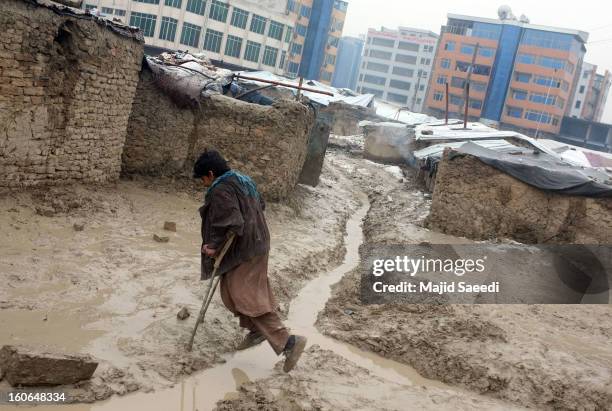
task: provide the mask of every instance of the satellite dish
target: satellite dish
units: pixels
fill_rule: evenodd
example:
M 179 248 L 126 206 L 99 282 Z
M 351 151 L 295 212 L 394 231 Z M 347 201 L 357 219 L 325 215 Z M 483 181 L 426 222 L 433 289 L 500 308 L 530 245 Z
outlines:
M 502 20 L 510 19 L 512 15 L 512 11 L 509 5 L 503 5 L 499 7 L 498 11 L 498 15 L 501 21 Z
M 521 15 L 519 20 L 524 23 L 530 23 L 530 19 L 524 14 Z

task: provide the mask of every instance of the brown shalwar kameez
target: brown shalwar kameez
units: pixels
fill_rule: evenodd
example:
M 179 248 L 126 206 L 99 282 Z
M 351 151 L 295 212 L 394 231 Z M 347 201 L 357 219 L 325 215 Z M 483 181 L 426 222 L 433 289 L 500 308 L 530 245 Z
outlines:
M 225 306 L 239 318 L 241 326 L 252 331 L 259 331 L 268 341 L 276 353 L 280 354 L 284 349 L 289 337 L 288 331 L 283 325 L 276 312 L 276 304 L 267 276 L 269 245 L 269 234 L 263 211 L 266 205 L 260 196 L 248 195 L 234 176 L 220 181 L 216 186 L 207 193 L 205 204 L 200 210 L 202 221 L 202 235 L 203 243 L 214 249 L 221 249 L 230 232 L 236 233 L 236 237 L 223 259 L 218 272 L 223 275 L 221 282 L 221 296 Z M 210 278 L 212 271 L 212 260 L 202 253 L 202 279 Z
M 224 305 L 240 319 L 240 326 L 251 331 L 259 331 L 268 341 L 276 353 L 281 354 L 290 336 L 275 311 L 276 303 L 270 287 L 267 275 L 268 255 L 257 256 L 246 262 L 241 264 L 224 275 L 221 281 L 221 297 Z

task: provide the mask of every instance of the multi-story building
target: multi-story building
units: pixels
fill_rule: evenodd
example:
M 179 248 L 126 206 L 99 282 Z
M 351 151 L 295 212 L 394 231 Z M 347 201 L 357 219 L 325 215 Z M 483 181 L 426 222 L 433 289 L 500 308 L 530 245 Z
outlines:
M 606 70 L 605 74 L 598 74 L 596 65 L 585 62 L 582 68 L 569 115 L 574 118 L 578 118 L 590 121 L 600 122 L 604 110 L 611 84 L 610 72 Z
M 341 36 L 348 6 L 347 1 L 337 0 L 288 0 L 288 8 L 290 15 L 296 19 L 292 42 L 288 60 L 287 72 L 292 75 L 320 81 L 330 85 L 335 68 L 339 41 Z
M 382 27 L 381 30 L 369 29 L 367 36 L 357 84 L 357 92 L 373 94 L 380 99 L 407 107 L 410 111 L 421 112 L 423 108 L 428 82 L 432 68 L 438 35 L 430 31 L 401 27 L 397 31 Z
M 186 50 L 192 52 L 204 52 L 214 61 L 240 68 L 271 71 L 277 74 L 284 74 L 284 69 L 292 40 L 295 20 L 288 12 L 286 0 L 269 0 L 264 2 L 253 0 L 235 0 L 229 1 L 211 0 L 85 0 L 84 7 L 88 9 L 96 8 L 108 17 L 117 18 L 130 25 L 140 27 L 145 37 L 145 44 L 159 49 L 178 50 Z
M 533 25 L 524 17 L 517 21 L 508 10 L 500 9 L 500 20 L 449 14 L 447 25 L 442 27 L 426 104 L 429 114 L 443 117 L 445 108 L 445 84 L 449 83 L 449 110 L 452 115 L 463 116 L 465 105 L 465 83 L 470 81 L 470 95 L 468 103 L 468 115 L 484 122 L 529 133 L 545 132 L 558 135 L 563 116 L 570 111 L 572 102 L 583 60 L 588 34 L 582 31 Z
M 361 62 L 364 43 L 363 38 L 345 36 L 340 39 L 339 43 L 335 69 L 331 84 L 333 87 L 342 88 L 347 88 L 352 90 L 356 89 L 358 75 Z

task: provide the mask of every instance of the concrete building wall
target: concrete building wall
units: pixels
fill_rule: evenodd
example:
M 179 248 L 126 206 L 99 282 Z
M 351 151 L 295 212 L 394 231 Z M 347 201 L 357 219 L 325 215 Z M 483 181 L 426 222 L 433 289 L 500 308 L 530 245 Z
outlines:
M 199 10 L 192 7 L 188 10 L 189 0 L 149 0 L 153 4 L 130 0 L 85 0 L 83 7 L 87 9 L 96 8 L 105 15 L 117 18 L 126 23 L 142 27 L 147 45 L 172 50 L 187 50 L 194 53 L 203 51 L 211 59 L 249 69 L 270 71 L 277 74 L 283 74 L 289 49 L 295 22 L 294 18 L 286 13 L 286 1 L 272 0 L 263 3 L 247 0 L 222 1 L 214 0 L 195 0 L 194 4 L 201 1 Z M 260 17 L 264 18 L 263 33 L 259 33 L 258 25 L 252 27 L 253 20 Z M 282 26 L 279 40 L 276 30 L 270 31 L 274 27 Z M 237 18 L 245 12 L 246 19 Z M 251 51 L 259 47 L 259 53 Z M 270 50 L 266 59 L 266 48 Z M 247 49 L 249 42 L 254 46 Z
M 427 110 L 436 116 L 443 113 L 445 106 L 445 82 L 450 83 L 449 110 L 452 115 L 462 115 L 465 104 L 464 84 L 468 78 L 471 84 L 468 111 L 470 118 L 480 118 L 485 122 L 538 133 L 558 134 L 562 118 L 570 109 L 582 66 L 588 34 L 575 30 L 538 26 L 512 19 L 499 20 L 449 14 L 447 25 L 442 28 L 439 51 L 436 56 L 430 90 L 427 97 Z
M 143 38 L 124 27 L 124 34 L 119 34 L 115 27 L 70 13 L 59 14 L 48 8 L 24 0 L 5 0 L 0 3 L 0 26 L 3 32 L 0 42 L 0 187 L 18 187 L 63 184 L 75 182 L 104 182 L 116 180 L 119 176 L 128 120 L 136 87 L 143 54 Z
M 357 85 L 357 92 L 374 94 L 378 98 L 407 107 L 412 111 L 419 112 L 423 110 L 429 80 L 434 59 L 437 40 L 437 35 L 427 31 L 400 27 L 397 31 L 384 28 L 380 30 L 370 29 L 367 35 Z
M 361 63 L 364 43 L 364 40 L 356 37 L 342 37 L 339 42 L 338 53 L 334 74 L 331 86 L 339 88 L 347 88 L 352 90 L 356 90 L 358 76 Z
M 296 185 L 306 157 L 309 133 L 315 122 L 313 109 L 292 100 L 281 100 L 273 106 L 264 106 L 248 103 L 219 95 L 203 100 L 200 108 L 178 108 L 153 82 L 149 69 L 142 70 L 128 128 L 128 135 L 123 156 L 123 172 L 153 175 L 191 175 L 194 162 L 205 148 L 217 149 L 229 159 L 230 166 L 246 173 L 254 179 L 265 198 L 277 200 L 285 197 Z
M 575 118 L 583 118 L 587 105 L 586 101 L 593 97 L 591 97 L 593 89 L 593 84 L 597 71 L 597 66 L 589 63 L 585 62 L 579 75 L 576 92 L 573 100 L 572 101 L 568 115 Z

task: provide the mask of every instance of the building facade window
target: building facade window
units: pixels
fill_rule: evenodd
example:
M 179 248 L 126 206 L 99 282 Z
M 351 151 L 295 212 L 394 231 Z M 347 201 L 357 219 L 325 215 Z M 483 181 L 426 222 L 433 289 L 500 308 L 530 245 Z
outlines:
M 216 0 L 212 0 L 212 2 L 209 13 L 210 18 L 217 21 L 226 22 L 228 14 L 229 9 L 229 5 L 220 1 Z
M 412 55 L 398 54 L 396 54 L 395 59 L 395 61 L 408 64 L 416 64 L 417 60 L 417 57 Z
M 435 92 L 437 93 L 434 93 L 433 98 L 434 101 L 442 101 L 444 96 L 443 93 L 439 92 Z
M 159 0 L 134 0 L 134 1 L 147 4 L 155 4 L 155 5 L 159 4 Z
M 186 11 L 201 15 L 203 16 L 204 15 L 205 7 L 205 0 L 187 0 L 187 2 Z
M 486 92 L 487 87 L 487 83 L 474 81 L 471 81 L 470 86 L 471 90 L 475 91 L 476 92 Z
M 518 54 L 517 59 L 518 62 L 524 64 L 535 64 L 536 58 L 536 56 L 531 54 L 530 54 L 520 53 L 522 54 Z
M 339 43 L 339 38 L 334 36 L 330 36 L 329 35 L 327 44 L 330 46 L 335 47 L 337 48 Z
M 115 9 L 114 12 L 115 15 L 117 16 L 121 16 L 121 17 L 126 15 L 126 10 L 119 9 Z
M 261 48 L 261 44 L 259 43 L 248 40 L 246 46 L 244 55 L 244 59 L 253 62 L 258 62 L 259 60 L 260 52 Z
M 447 76 L 443 75 L 439 75 L 436 80 L 436 83 L 438 84 L 445 85 L 448 80 L 447 81 Z
M 458 106 L 462 106 L 464 101 L 462 97 L 452 94 L 450 94 L 450 104 Z
M 407 91 L 411 89 L 411 85 L 413 85 L 409 82 L 401 81 L 399 80 L 391 79 L 389 85 L 390 87 L 401 90 L 405 90 Z
M 301 5 L 300 10 L 300 16 L 308 18 L 310 18 L 312 9 L 309 7 L 305 5 Z
M 294 43 L 293 44 L 291 48 L 291 53 L 294 55 L 301 55 L 303 46 L 302 44 Z
M 369 52 L 369 56 L 375 58 L 386 60 L 390 60 L 392 56 L 392 54 L 393 53 L 380 50 L 370 50 Z
M 160 39 L 169 41 L 174 42 L 176 34 L 177 25 L 179 20 L 168 17 L 163 16 L 161 22 L 159 37 Z
M 465 87 L 466 81 L 467 80 L 459 77 L 452 77 L 451 82 L 451 86 L 457 88 L 464 89 Z
M 531 74 L 516 72 L 515 75 L 515 79 L 517 82 L 528 83 L 531 81 Z
M 130 16 L 130 26 L 139 27 L 142 31 L 144 36 L 149 37 L 153 37 L 154 35 L 157 17 L 156 15 L 149 14 L 137 12 L 132 12 Z
M 180 42 L 182 44 L 196 48 L 197 48 L 199 44 L 199 40 L 201 36 L 201 27 L 196 25 L 184 22 L 181 35 Z
M 386 83 L 386 78 L 378 76 L 368 74 L 364 74 L 363 81 L 367 83 L 384 86 Z
M 394 48 L 395 44 L 395 40 L 388 39 L 376 38 L 376 37 L 372 39 L 372 44 L 378 46 L 390 48 Z
M 103 14 L 112 15 L 114 11 L 113 8 L 103 7 L 102 7 L 101 11 Z
M 226 43 L 225 51 L 225 55 L 231 57 L 240 58 L 242 46 L 242 38 L 237 36 L 232 35 L 228 35 Z
M 295 62 L 289 62 L 287 71 L 292 74 L 297 74 L 299 70 L 299 63 Z
M 408 99 L 408 96 L 400 94 L 389 92 L 387 94 L 387 98 L 389 101 L 399 103 L 406 104 Z
M 280 61 L 279 64 L 279 68 L 284 68 L 286 59 L 286 55 L 287 53 L 284 49 L 281 53 Z
M 520 90 L 512 89 L 511 94 L 512 92 L 512 98 L 516 100 L 526 100 L 527 98 L 528 93 L 526 91 Z
M 328 65 L 335 65 L 336 60 L 336 56 L 331 54 L 325 54 L 325 56 L 324 63 Z
M 571 49 L 574 41 L 571 35 L 559 33 L 548 32 L 528 29 L 526 30 L 521 43 L 527 45 L 545 48 L 568 51 Z
M 207 29 L 204 41 L 203 49 L 217 53 L 219 53 L 221 49 L 221 45 L 223 37 L 223 32 L 218 31 L 210 29 Z
M 577 100 L 575 104 L 575 108 L 578 109 L 581 107 L 581 101 L 579 100 Z
M 471 108 L 479 110 L 482 109 L 482 100 L 472 99 L 471 98 L 469 104 L 470 108 Z
M 293 30 L 292 28 L 288 26 L 286 32 L 285 37 L 285 41 L 286 43 L 290 43 L 292 39 L 293 34 Z
M 585 90 L 585 86 L 583 85 L 581 85 L 579 89 L 579 93 L 582 94 L 583 94 Z
M 440 66 L 442 68 L 446 69 L 450 68 L 450 60 L 445 58 L 446 59 L 441 59 Z
M 233 10 L 230 24 L 235 27 L 241 28 L 242 29 L 246 29 L 249 13 L 249 12 L 241 9 L 239 8 L 234 7 Z
M 409 51 L 418 52 L 419 50 L 419 44 L 415 43 L 407 42 L 403 41 L 399 41 L 398 46 L 399 49 Z
M 277 40 L 282 40 L 284 25 L 278 22 L 271 20 L 268 32 L 268 36 Z
M 514 107 L 508 106 L 506 112 L 508 116 L 515 118 L 522 118 L 523 114 L 523 109 L 521 108 Z
M 531 93 L 529 97 L 529 101 L 540 104 L 551 105 L 555 105 L 556 103 L 556 98 L 557 97 L 544 94 L 536 93 Z
M 372 94 L 376 96 L 377 97 L 382 98 L 383 96 L 383 92 L 384 91 L 380 90 L 366 87 L 362 87 L 362 93 L 367 94 Z
M 460 50 L 462 54 L 470 55 L 471 56 L 473 55 L 475 50 L 475 46 L 470 44 L 462 44 Z
M 387 73 L 390 66 L 383 64 L 371 62 L 368 62 L 366 66 L 368 70 L 376 71 L 378 72 Z
M 527 110 L 525 113 L 524 118 L 531 121 L 540 123 L 545 124 L 549 124 L 554 121 L 553 120 L 553 116 L 546 112 L 531 110 Z
M 395 66 L 394 68 L 393 66 L 392 72 L 395 76 L 396 75 L 404 77 L 408 77 L 412 78 L 414 75 L 414 70 L 409 68 L 399 67 Z
M 296 12 L 297 8 L 297 5 L 296 0 L 288 0 L 287 5 L 287 10 L 290 12 Z
M 164 4 L 167 6 L 172 7 L 174 7 L 180 9 L 182 6 L 182 0 L 165 0 Z
M 480 56 L 489 58 L 494 56 L 495 52 L 496 51 L 492 48 L 486 47 L 479 47 L 478 53 Z
M 268 66 L 275 67 L 276 65 L 277 60 L 278 56 L 278 50 L 279 49 L 268 46 L 266 46 L 264 50 L 263 58 L 262 62 L 263 64 Z
M 260 34 L 265 34 L 266 21 L 265 17 L 255 14 L 254 13 L 251 20 L 250 31 Z
M 450 51 L 454 51 L 455 49 L 455 42 L 453 41 L 447 41 L 444 46 L 444 49 Z
M 298 23 L 297 25 L 296 23 L 295 29 L 296 33 L 301 36 L 306 37 L 307 33 L 307 26 L 302 25 Z

